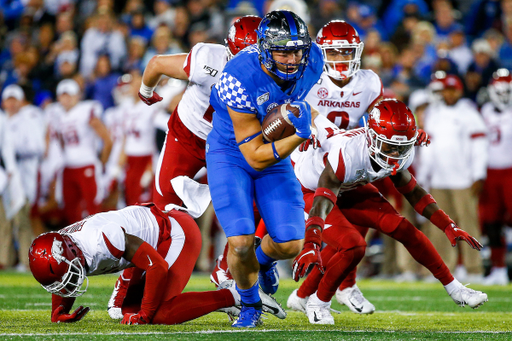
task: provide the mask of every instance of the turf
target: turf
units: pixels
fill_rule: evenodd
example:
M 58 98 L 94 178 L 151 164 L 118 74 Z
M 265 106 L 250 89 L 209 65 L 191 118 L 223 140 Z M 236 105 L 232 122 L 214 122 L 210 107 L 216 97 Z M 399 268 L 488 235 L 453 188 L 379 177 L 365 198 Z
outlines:
M 81 322 L 69 324 L 54 324 L 50 322 L 51 295 L 40 287 L 30 274 L 19 274 L 5 271 L 0 273 L 0 340 L 139 340 L 154 339 L 193 340 L 290 340 L 465 340 L 512 340 L 512 286 L 500 287 L 470 286 L 485 291 L 489 297 L 489 302 L 476 310 L 456 306 L 446 293 L 440 284 L 415 283 L 411 284 L 399 284 L 389 281 L 362 280 L 357 283 L 367 298 L 376 305 L 377 311 L 371 316 L 362 316 L 351 313 L 347 308 L 333 301 L 332 309 L 340 310 L 342 314 L 333 314 L 336 322 L 335 326 L 317 326 L 309 324 L 304 314 L 289 311 L 285 321 L 270 316 L 266 319 L 263 326 L 253 330 L 233 330 L 225 314 L 214 313 L 178 326 L 123 326 L 107 317 L 106 307 L 116 276 L 102 276 L 90 278 L 89 290 L 74 304 L 92 307 L 90 312 Z M 205 275 L 194 275 L 187 287 L 187 291 L 213 290 L 213 286 Z M 276 297 L 285 307 L 287 297 L 298 285 L 290 280 L 282 280 Z

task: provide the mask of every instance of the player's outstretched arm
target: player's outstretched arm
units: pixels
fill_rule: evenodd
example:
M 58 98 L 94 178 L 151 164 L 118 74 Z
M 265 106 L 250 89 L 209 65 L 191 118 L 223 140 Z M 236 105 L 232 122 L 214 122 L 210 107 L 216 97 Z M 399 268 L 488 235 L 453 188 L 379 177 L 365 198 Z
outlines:
M 300 137 L 296 134 L 274 142 L 270 144 L 264 144 L 261 134 L 261 125 L 255 114 L 250 114 L 238 112 L 232 109 L 228 105 L 228 111 L 232 121 L 236 140 L 239 145 L 240 150 L 251 167 L 258 171 L 260 171 L 272 165 L 289 156 L 297 146 L 307 139 Z
M 446 234 L 452 245 L 455 247 L 457 240 L 462 240 L 466 242 L 473 248 L 480 251 L 483 245 L 466 232 L 458 227 L 455 223 L 444 211 L 440 209 L 432 195 L 427 192 L 417 183 L 415 179 L 409 171 L 405 171 L 399 172 L 395 175 L 390 177 L 398 191 L 403 194 L 416 211 L 428 219 Z
M 162 75 L 182 80 L 188 80 L 188 76 L 184 70 L 183 65 L 187 57 L 187 54 L 183 53 L 182 54 L 164 55 L 157 55 L 152 57 L 145 69 L 143 74 L 141 87 L 139 92 L 139 96 L 144 103 L 151 105 L 162 100 L 162 98 L 154 91 Z
M 341 185 L 341 181 L 337 177 L 328 160 L 326 166 L 319 179 L 318 186 L 314 198 L 313 205 L 309 213 L 309 217 L 306 223 L 306 231 L 304 248 L 301 252 L 295 259 L 292 266 L 292 275 L 294 280 L 297 281 L 308 274 L 312 270 L 314 266 L 318 266 L 321 272 L 323 272 L 323 266 L 320 251 L 322 243 L 322 233 L 324 226 L 325 220 L 336 203 L 339 190 Z
M 125 314 L 121 324 L 145 324 L 150 323 L 155 313 L 161 302 L 161 298 L 165 291 L 164 289 L 167 278 L 168 264 L 164 259 L 151 245 L 139 238 L 130 234 L 126 234 L 125 245 L 125 252 L 122 257 L 129 261 L 138 268 L 146 271 L 146 282 L 140 311 L 136 314 Z

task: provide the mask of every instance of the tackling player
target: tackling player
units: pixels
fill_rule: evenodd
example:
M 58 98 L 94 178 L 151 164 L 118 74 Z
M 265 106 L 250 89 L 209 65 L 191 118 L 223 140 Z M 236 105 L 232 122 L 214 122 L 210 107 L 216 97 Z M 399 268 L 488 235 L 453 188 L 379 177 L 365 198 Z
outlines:
M 317 265 L 297 292 L 299 297 L 309 297 L 305 307 L 309 322 L 319 324 L 335 324 L 329 310 L 331 299 L 339 285 L 364 256 L 366 243 L 356 226 L 372 227 L 401 242 L 418 262 L 427 268 L 441 282 L 452 299 L 461 306 L 468 305 L 475 308 L 487 301 L 487 295 L 464 286 L 454 278 L 429 240 L 407 220 L 398 213 L 370 182 L 389 176 L 399 192 L 403 194 L 419 214 L 423 215 L 445 233 L 454 247 L 457 240 L 463 240 L 478 251 L 482 247 L 479 242 L 457 226 L 437 205 L 433 197 L 418 185 L 407 169 L 413 161 L 417 132 L 414 116 L 404 104 L 396 100 L 384 100 L 375 106 L 371 113 L 366 127 L 344 132 L 320 115 L 315 119 L 321 148 L 303 150 L 295 160 L 295 173 L 303 187 L 304 199 L 309 217 L 306 223 L 306 237 L 304 249 L 293 263 L 293 276 L 296 281 Z M 328 246 L 320 253 L 320 247 L 323 240 Z M 326 265 L 325 275 L 321 273 L 324 260 Z
M 311 135 L 311 108 L 304 98 L 321 75 L 323 65 L 320 48 L 313 44 L 304 21 L 290 11 L 278 10 L 266 14 L 258 28 L 258 44 L 245 49 L 228 62 L 209 99 L 214 110 L 213 128 L 207 139 L 207 151 L 208 181 L 215 211 L 228 239 L 229 247 L 227 258 L 229 267 L 240 293 L 243 307 L 239 319 L 234 323 L 233 327 L 255 327 L 260 323 L 261 303 L 258 293 L 258 272 L 262 277 L 262 289 L 266 292 L 275 292 L 275 263 L 277 259 L 288 259 L 294 257 L 302 247 L 304 233 L 303 200 L 288 157 L 294 149 Z M 288 115 L 296 130 L 296 134 L 272 143 L 265 144 L 261 135 L 261 124 L 266 114 L 273 108 L 284 103 L 291 103 L 300 109 L 300 116 Z M 253 200 L 269 231 L 258 248 L 254 249 L 254 223 Z
M 182 293 L 191 275 L 201 247 L 201 238 L 198 226 L 188 214 L 175 210 L 162 212 L 153 203 L 140 206 L 130 206 L 120 210 L 96 214 L 56 232 L 42 234 L 34 240 L 29 252 L 29 260 L 30 268 L 35 278 L 48 292 L 52 293 L 51 322 L 76 322 L 85 316 L 90 308 L 81 306 L 70 314 L 75 298 L 86 292 L 88 285 L 88 276 L 112 273 L 131 267 L 135 269 L 123 306 L 122 324 L 178 324 L 201 316 L 216 310 L 241 304 L 240 298 L 233 285 L 224 287 L 224 290 L 205 292 L 192 292 Z M 283 319 L 286 314 L 275 300 L 262 293 L 265 310 L 273 313 Z

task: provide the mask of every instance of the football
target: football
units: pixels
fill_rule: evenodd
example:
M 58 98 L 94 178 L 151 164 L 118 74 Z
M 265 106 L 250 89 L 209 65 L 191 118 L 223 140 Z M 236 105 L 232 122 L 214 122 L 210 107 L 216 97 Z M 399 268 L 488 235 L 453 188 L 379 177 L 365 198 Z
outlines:
M 288 111 L 292 112 L 297 118 L 300 113 L 299 109 L 289 104 L 282 104 L 272 109 L 265 117 L 262 123 L 262 133 L 264 138 L 269 142 L 273 142 L 287 137 L 292 135 L 296 132 L 295 128 L 291 122 L 288 118 Z

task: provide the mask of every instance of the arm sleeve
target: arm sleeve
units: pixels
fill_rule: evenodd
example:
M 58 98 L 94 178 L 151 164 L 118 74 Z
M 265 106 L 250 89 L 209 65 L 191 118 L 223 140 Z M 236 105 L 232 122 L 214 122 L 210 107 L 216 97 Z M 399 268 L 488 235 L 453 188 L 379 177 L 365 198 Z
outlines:
M 256 109 L 252 103 L 251 98 L 243 85 L 233 76 L 224 72 L 221 76 L 219 81 L 216 85 L 216 90 L 218 93 L 219 98 L 224 104 L 237 111 L 254 114 Z

